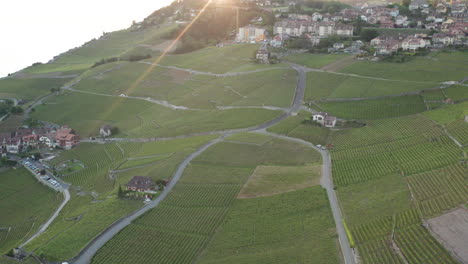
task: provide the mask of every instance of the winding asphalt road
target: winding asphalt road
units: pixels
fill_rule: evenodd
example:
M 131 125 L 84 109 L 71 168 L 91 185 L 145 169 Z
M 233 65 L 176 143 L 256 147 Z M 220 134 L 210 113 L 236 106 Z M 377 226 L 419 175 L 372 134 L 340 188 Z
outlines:
M 322 186 L 326 189 L 331 206 L 336 225 L 337 232 L 345 261 L 345 264 L 355 264 L 354 256 L 347 237 L 342 221 L 341 213 L 336 194 L 333 188 L 333 184 L 331 176 L 331 160 L 328 152 L 317 148 L 311 143 L 299 139 L 273 134 L 265 131 L 266 129 L 285 119 L 292 114 L 302 109 L 304 95 L 306 84 L 306 71 L 304 67 L 296 65 L 291 65 L 298 73 L 298 78 L 296 90 L 292 105 L 286 112 L 274 119 L 263 124 L 249 128 L 225 131 L 222 136 L 201 147 L 191 154 L 179 165 L 170 182 L 158 198 L 151 202 L 147 205 L 125 217 L 120 219 L 105 230 L 83 249 L 78 256 L 68 262 L 76 264 L 87 264 L 91 263 L 92 258 L 100 248 L 134 220 L 148 211 L 157 206 L 168 194 L 177 183 L 181 177 L 185 169 L 193 159 L 215 144 L 222 142 L 224 138 L 235 133 L 246 132 L 255 132 L 262 133 L 306 145 L 317 150 L 322 154 L 323 162 L 323 176 L 321 182 Z
M 70 198 L 70 194 L 68 189 L 64 189 L 60 192 L 62 192 L 64 196 L 64 199 L 60 206 L 56 209 L 52 216 L 49 218 L 47 222 L 43 224 L 39 230 L 25 242 L 18 247 L 22 248 L 46 231 L 47 229 L 53 221 L 57 218 L 59 214 L 68 202 L 69 202 Z

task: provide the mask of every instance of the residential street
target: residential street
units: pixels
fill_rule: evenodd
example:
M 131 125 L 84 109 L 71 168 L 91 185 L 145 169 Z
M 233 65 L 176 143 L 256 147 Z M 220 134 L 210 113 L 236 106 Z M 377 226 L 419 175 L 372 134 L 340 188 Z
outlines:
M 337 197 L 333 187 L 333 183 L 331 175 L 331 162 L 328 151 L 320 150 L 314 144 L 299 139 L 273 134 L 265 131 L 266 129 L 276 124 L 285 119 L 291 114 L 300 110 L 302 106 L 306 84 L 306 73 L 304 67 L 293 65 L 293 67 L 298 73 L 297 85 L 292 105 L 287 112 L 272 120 L 254 127 L 227 131 L 223 131 L 222 136 L 201 147 L 191 154 L 179 165 L 170 182 L 161 194 L 152 202 L 129 215 L 119 220 L 105 230 L 99 235 L 82 250 L 78 256 L 68 262 L 76 264 L 87 264 L 91 263 L 92 258 L 102 246 L 134 220 L 149 210 L 157 206 L 168 194 L 177 183 L 183 174 L 185 169 L 193 159 L 212 146 L 223 141 L 224 138 L 230 135 L 242 132 L 256 132 L 296 142 L 313 148 L 322 154 L 323 164 L 323 170 L 321 184 L 326 190 L 331 204 L 332 211 L 336 226 L 336 228 L 344 258 L 346 264 L 354 264 L 355 260 L 353 252 L 351 248 L 343 225 L 341 212 Z

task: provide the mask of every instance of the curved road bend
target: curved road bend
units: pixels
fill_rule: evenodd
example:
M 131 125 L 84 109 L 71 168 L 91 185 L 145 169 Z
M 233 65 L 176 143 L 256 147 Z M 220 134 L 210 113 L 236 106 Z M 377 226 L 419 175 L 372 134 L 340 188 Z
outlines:
M 191 154 L 179 165 L 170 182 L 158 197 L 147 205 L 125 217 L 120 219 L 105 230 L 94 240 L 83 249 L 78 256 L 71 261 L 73 264 L 87 264 L 91 263 L 92 258 L 102 246 L 103 246 L 119 232 L 127 226 L 134 220 L 153 208 L 159 205 L 159 204 L 168 194 L 170 192 L 181 177 L 185 169 L 193 159 L 213 145 L 222 141 L 224 137 L 220 137 L 199 148 L 197 151 Z
M 169 184 L 157 199 L 156 199 L 146 206 L 119 220 L 106 229 L 82 250 L 79 255 L 70 261 L 75 264 L 87 264 L 91 263 L 92 258 L 100 248 L 119 232 L 137 218 L 158 205 L 165 198 L 181 177 L 185 169 L 193 159 L 212 146 L 222 141 L 224 137 L 237 133 L 244 132 L 257 132 L 269 134 L 273 136 L 282 138 L 304 144 L 318 150 L 322 155 L 324 163 L 324 169 L 322 181 L 322 185 L 326 188 L 328 194 L 336 224 L 342 251 L 345 259 L 345 264 L 355 264 L 354 257 L 341 220 L 341 214 L 336 195 L 333 189 L 333 184 L 331 180 L 331 162 L 327 152 L 318 149 L 311 143 L 298 139 L 269 133 L 265 130 L 274 125 L 287 118 L 291 113 L 299 111 L 302 107 L 302 102 L 304 95 L 306 84 L 306 75 L 304 66 L 292 65 L 294 69 L 298 72 L 298 80 L 295 94 L 291 108 L 287 112 L 268 122 L 249 128 L 226 131 L 221 137 L 214 140 L 203 146 L 193 153 L 188 156 L 178 167 Z
M 53 215 L 49 218 L 47 222 L 43 224 L 39 230 L 31 237 L 25 242 L 18 247 L 22 248 L 25 246 L 40 235 L 46 231 L 46 230 L 50 225 L 58 216 L 61 211 L 69 201 L 70 199 L 70 194 L 68 190 L 69 189 L 63 189 L 62 193 L 63 193 L 65 199 L 64 200 L 61 204 L 55 211 Z
M 268 132 L 264 130 L 254 131 L 260 133 L 267 135 L 294 142 L 310 147 L 317 151 L 322 155 L 323 165 L 322 169 L 321 186 L 326 189 L 329 200 L 331 206 L 332 212 L 334 219 L 342 253 L 344 258 L 345 264 L 352 264 L 356 263 L 353 251 L 350 245 L 342 220 L 342 216 L 336 193 L 333 186 L 331 160 L 330 156 L 328 151 L 317 148 L 315 145 L 309 142 L 296 138 L 289 137 Z

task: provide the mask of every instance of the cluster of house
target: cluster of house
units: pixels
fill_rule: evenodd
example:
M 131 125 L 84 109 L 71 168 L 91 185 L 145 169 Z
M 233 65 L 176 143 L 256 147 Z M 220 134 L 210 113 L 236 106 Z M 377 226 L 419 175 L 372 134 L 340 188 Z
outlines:
M 467 39 L 460 36 L 442 32 L 443 33 L 436 33 L 431 36 L 424 34 L 404 35 L 406 34 L 392 35 L 382 35 L 375 38 L 371 40 L 370 45 L 376 49 L 376 55 L 387 55 L 396 52 L 401 49 L 407 51 L 415 51 L 421 48 L 425 48 L 429 47 L 434 48 L 441 48 L 453 45 L 468 45 Z
M 409 6 L 409 10 L 418 10 L 423 14 L 425 18 L 410 20 L 406 15 L 401 15 L 398 8 L 377 6 L 371 7 L 366 4 L 352 8 L 343 9 L 335 14 L 321 14 L 317 12 L 311 15 L 291 13 L 285 9 L 285 13 L 277 12 L 276 17 L 281 20 L 275 23 L 273 29 L 274 35 L 269 38 L 264 28 L 254 25 L 250 25 L 240 28 L 236 37 L 237 42 L 259 43 L 268 41 L 272 46 L 279 47 L 290 37 L 305 36 L 309 38 L 313 45 L 319 44 L 321 38 L 327 37 L 331 35 L 346 36 L 352 36 L 354 32 L 353 26 L 347 23 L 360 19 L 370 24 L 375 24 L 379 27 L 386 28 L 398 28 L 415 27 L 439 30 L 443 33 L 435 36 L 434 43 L 437 45 L 467 45 L 466 36 L 468 33 L 468 10 L 466 2 L 456 1 L 439 1 L 435 7 L 428 4 L 427 0 L 413 0 Z M 401 43 L 400 47 L 406 46 L 411 47 L 424 45 L 418 37 L 408 38 L 408 45 Z M 271 4 L 275 2 L 267 3 L 262 0 L 256 0 L 256 3 Z M 387 44 L 394 46 L 393 40 Z
M 20 128 L 10 133 L 4 133 L 0 134 L 0 141 L 2 153 L 8 153 L 17 154 L 29 148 L 36 148 L 41 146 L 45 146 L 50 148 L 59 147 L 66 149 L 70 149 L 79 143 L 79 136 L 72 129 L 67 126 L 63 126 L 57 129 L 41 127 L 42 128 Z
M 347 36 L 353 36 L 353 26 L 333 21 L 316 21 L 302 20 L 284 19 L 286 20 L 279 21 L 274 24 L 274 36 L 269 39 L 265 28 L 254 25 L 248 25 L 239 29 L 236 38 L 236 42 L 253 43 L 259 43 L 269 41 L 272 46 L 278 47 L 282 46 L 285 40 L 292 36 L 300 36 L 307 34 L 313 44 L 319 44 L 320 38 L 324 38 L 332 35 Z

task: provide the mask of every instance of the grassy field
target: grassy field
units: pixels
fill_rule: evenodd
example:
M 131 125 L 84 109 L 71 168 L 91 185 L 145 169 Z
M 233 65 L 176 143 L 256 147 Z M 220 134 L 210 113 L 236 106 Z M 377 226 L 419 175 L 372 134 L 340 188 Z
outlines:
M 146 64 L 137 63 L 115 64 L 104 65 L 87 74 L 80 83 L 76 85 L 75 89 L 105 94 L 117 95 L 124 94 L 141 97 L 150 97 L 154 99 L 168 101 L 173 104 L 199 109 L 209 109 L 218 106 L 260 106 L 264 105 L 286 107 L 290 105 L 294 94 L 296 78 L 296 72 L 292 70 L 282 69 L 273 70 L 246 75 L 229 77 L 219 77 L 200 75 L 192 75 L 188 72 L 174 69 L 154 68 L 139 85 L 133 88 L 135 82 L 150 66 Z M 105 72 L 103 75 L 98 72 Z M 113 70 L 108 72 L 109 68 Z
M 243 187 L 238 196 L 238 198 L 252 198 L 270 196 L 302 189 L 320 184 L 321 170 L 321 166 L 315 165 L 311 165 L 307 166 L 258 166 Z
M 318 102 L 317 105 L 323 110 L 340 118 L 349 119 L 377 119 L 390 118 L 415 114 L 420 113 L 426 110 L 426 106 L 421 96 L 417 95 L 411 95 L 407 96 L 395 97 L 389 98 L 364 100 L 341 102 Z
M 279 165 L 298 165 L 314 163 L 320 161 L 320 155 L 312 151 L 306 151 L 298 144 L 272 139 L 263 139 L 259 141 L 260 137 L 245 134 L 236 140 L 240 141 L 245 140 L 254 141 L 261 143 L 234 143 L 226 142 L 215 145 L 195 159 L 186 170 L 180 181 L 162 203 L 127 227 L 103 247 L 93 259 L 93 263 L 126 263 L 132 261 L 147 262 L 156 259 L 161 262 L 174 263 L 188 263 L 193 262 L 206 246 L 211 239 L 216 230 L 223 222 L 243 185 L 256 166 L 272 164 Z M 327 231 L 323 236 L 328 238 L 329 243 L 318 251 L 322 252 L 328 250 L 334 252 L 333 232 Z M 280 150 L 283 158 L 276 154 L 271 149 Z M 320 189 L 320 194 L 326 202 L 325 194 Z M 327 213 L 331 212 L 328 207 L 324 207 Z M 315 226 L 322 223 L 313 221 Z
M 233 206 L 219 230 L 209 244 L 203 255 L 199 258 L 198 263 L 291 263 L 339 263 L 338 253 L 334 243 L 336 238 L 333 220 L 325 191 L 318 186 L 268 197 L 236 200 Z
M 321 68 L 332 63 L 348 56 L 350 55 L 345 54 L 324 54 L 304 53 L 301 53 L 297 54 L 292 54 L 285 57 L 284 59 L 310 68 Z
M 388 81 L 371 79 L 320 72 L 309 72 L 307 75 L 307 85 L 305 95 L 305 101 L 316 100 L 323 98 L 347 98 L 364 97 L 383 96 L 421 90 L 436 87 L 438 83 L 419 83 L 400 81 Z
M 0 206 L 2 213 L 2 217 L 0 217 L 0 254 L 4 254 L 11 249 L 20 245 L 20 243 L 25 241 L 38 230 L 41 225 L 48 219 L 59 205 L 63 198 L 62 194 L 55 192 L 39 183 L 30 172 L 22 168 L 17 170 L 10 170 L 0 173 L 0 186 L 2 190 L 0 194 Z
M 98 96 L 76 93 L 58 96 L 51 99 L 46 104 L 37 107 L 33 117 L 39 119 L 73 127 L 83 137 L 88 137 L 97 134 L 101 125 L 106 124 L 111 124 L 118 127 L 121 133 L 119 137 L 167 137 L 220 130 L 250 127 L 270 120 L 277 116 L 280 112 L 263 109 L 242 109 L 191 111 L 173 110 L 145 101 L 132 99 Z
M 466 77 L 466 72 L 468 53 L 466 52 L 450 52 L 446 53 L 442 52 L 440 53 L 431 53 L 430 55 L 423 57 L 418 57 L 408 62 L 402 63 L 395 63 L 377 62 L 363 61 L 357 62 L 341 70 L 341 72 L 361 75 L 398 80 L 429 82 L 458 81 Z
M 29 101 L 33 100 L 40 96 L 48 94 L 52 88 L 59 88 L 68 81 L 71 79 L 56 79 L 46 78 L 42 79 L 38 78 L 32 79 L 8 78 L 5 78 L 0 80 L 0 97 L 14 98 Z

